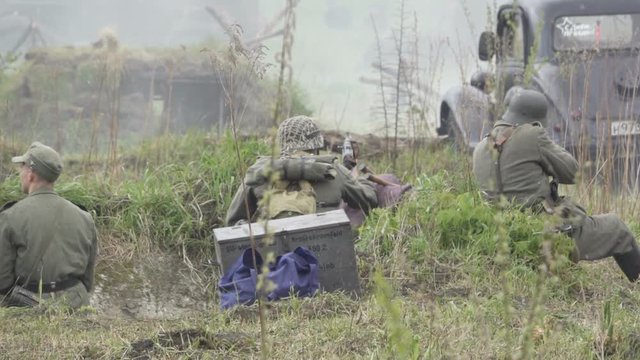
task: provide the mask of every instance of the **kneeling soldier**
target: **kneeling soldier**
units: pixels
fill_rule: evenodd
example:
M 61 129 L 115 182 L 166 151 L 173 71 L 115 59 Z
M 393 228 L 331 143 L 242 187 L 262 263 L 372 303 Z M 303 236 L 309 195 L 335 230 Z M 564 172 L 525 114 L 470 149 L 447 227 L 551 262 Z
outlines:
M 318 151 L 324 146 L 323 137 L 314 120 L 306 116 L 294 116 L 283 121 L 278 130 L 278 144 L 282 154 L 279 158 L 261 157 L 249 168 L 241 185 L 237 191 L 228 210 L 225 223 L 230 226 L 243 221 L 250 222 L 259 219 L 269 219 L 338 209 L 342 199 L 353 209 L 361 209 L 366 213 L 377 206 L 377 198 L 374 185 L 363 176 L 357 179 L 352 178 L 347 168 L 337 162 L 334 155 L 320 156 Z M 296 196 L 274 199 L 273 183 L 278 184 L 284 183 L 285 187 L 304 183 L 307 188 L 301 188 L 300 192 L 308 193 L 310 196 Z M 271 195 L 268 204 L 261 204 L 269 192 Z M 286 187 L 284 193 L 296 194 L 298 190 L 289 192 Z M 271 175 L 276 175 L 274 180 Z M 301 203 L 292 204 L 297 201 Z
M 490 200 L 498 200 L 502 195 L 508 200 L 542 212 L 559 213 L 563 219 L 565 229 L 575 242 L 576 249 L 573 255 L 574 260 L 596 260 L 612 256 L 630 281 L 636 281 L 640 274 L 640 251 L 633 235 L 616 214 L 608 214 L 588 216 L 581 206 L 567 199 L 558 197 L 555 183 L 574 184 L 579 165 L 572 155 L 549 138 L 546 131 L 547 100 L 541 93 L 532 90 L 514 89 L 505 96 L 508 107 L 501 121 L 496 122 L 491 132 L 475 149 L 473 156 L 473 171 L 480 188 Z

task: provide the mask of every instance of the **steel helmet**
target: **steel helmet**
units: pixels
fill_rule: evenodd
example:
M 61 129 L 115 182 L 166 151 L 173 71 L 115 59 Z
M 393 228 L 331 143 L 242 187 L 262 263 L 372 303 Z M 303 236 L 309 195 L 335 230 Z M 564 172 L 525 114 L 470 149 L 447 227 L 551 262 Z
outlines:
M 299 115 L 287 119 L 282 122 L 278 129 L 278 144 L 283 155 L 289 155 L 297 151 L 316 150 L 324 147 L 324 139 L 319 129 L 314 120 L 307 116 Z
M 523 87 L 519 86 L 512 86 L 506 93 L 504 97 L 503 104 L 504 108 L 508 107 L 511 100 L 517 94 L 523 90 L 525 90 Z
M 540 123 L 544 128 L 546 125 L 547 105 L 547 101 L 543 93 L 533 90 L 522 89 L 514 92 L 516 93 L 509 98 L 507 110 L 503 116 L 503 121 L 515 125 L 527 123 Z M 505 101 L 507 100 L 505 95 Z

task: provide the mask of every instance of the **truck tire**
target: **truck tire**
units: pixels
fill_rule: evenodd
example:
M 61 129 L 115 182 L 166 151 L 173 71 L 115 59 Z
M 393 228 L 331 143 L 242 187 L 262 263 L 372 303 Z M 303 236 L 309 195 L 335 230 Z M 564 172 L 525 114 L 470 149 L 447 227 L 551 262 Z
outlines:
M 457 151 L 461 152 L 465 152 L 467 147 L 464 143 L 464 138 L 461 131 L 458 126 L 456 120 L 454 113 L 451 111 L 449 111 L 446 118 L 447 128 L 447 135 L 452 147 Z

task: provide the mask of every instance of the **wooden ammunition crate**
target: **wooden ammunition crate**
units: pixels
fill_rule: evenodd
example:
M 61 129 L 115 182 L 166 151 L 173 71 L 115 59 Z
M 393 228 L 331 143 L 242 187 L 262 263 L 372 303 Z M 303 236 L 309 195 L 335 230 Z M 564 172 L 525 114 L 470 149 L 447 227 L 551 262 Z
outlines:
M 293 217 L 268 221 L 266 232 L 263 223 L 251 223 L 251 230 L 257 245 L 257 249 L 264 258 L 271 251 L 277 256 L 301 246 L 305 247 L 315 254 L 319 263 L 319 281 L 322 289 L 326 291 L 344 290 L 348 292 L 359 292 L 359 282 L 354 247 L 354 235 L 348 218 L 342 209 L 327 212 Z M 224 273 L 240 257 L 244 250 L 250 247 L 249 224 L 214 229 L 214 237 L 217 260 Z M 264 238 L 269 233 L 269 239 Z

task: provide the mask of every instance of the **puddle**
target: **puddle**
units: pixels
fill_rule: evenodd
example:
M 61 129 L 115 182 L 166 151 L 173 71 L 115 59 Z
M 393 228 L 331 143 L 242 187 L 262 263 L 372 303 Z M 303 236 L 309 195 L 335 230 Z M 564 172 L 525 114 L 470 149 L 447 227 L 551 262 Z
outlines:
M 191 268 L 180 258 L 168 255 L 154 255 L 146 259 L 128 263 L 108 263 L 104 261 L 98 264 L 96 271 L 96 285 L 90 299 L 92 305 L 99 314 L 116 317 L 149 318 L 175 318 L 198 311 L 205 311 L 218 305 L 213 296 L 215 287 L 214 283 L 213 270 L 196 270 Z

